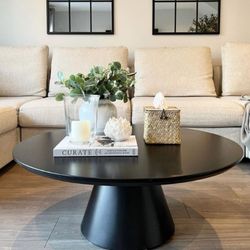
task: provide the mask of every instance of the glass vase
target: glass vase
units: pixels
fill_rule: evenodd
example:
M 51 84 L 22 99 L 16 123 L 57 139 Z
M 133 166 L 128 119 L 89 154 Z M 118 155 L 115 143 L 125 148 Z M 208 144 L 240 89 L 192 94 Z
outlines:
M 86 95 L 84 96 L 73 96 L 75 97 L 67 96 L 64 97 L 65 116 L 66 122 L 66 132 L 70 139 L 70 143 L 80 144 L 84 144 L 91 143 L 94 139 L 96 134 L 97 120 L 97 116 L 98 106 L 100 95 Z

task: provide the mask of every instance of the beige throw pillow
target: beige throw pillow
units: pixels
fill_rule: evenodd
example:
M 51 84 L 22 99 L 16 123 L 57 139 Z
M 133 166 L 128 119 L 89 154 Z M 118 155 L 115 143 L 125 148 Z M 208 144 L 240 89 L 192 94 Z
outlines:
M 160 91 L 166 96 L 216 96 L 214 83 L 212 78 L 213 74 L 212 62 L 210 49 L 205 47 L 195 47 L 193 48 L 166 48 L 144 49 L 138 49 L 135 53 L 135 71 L 137 71 L 135 89 L 135 96 L 153 96 Z
M 115 61 L 119 61 L 124 69 L 128 67 L 128 49 L 124 47 L 111 47 L 109 48 L 54 48 L 53 52 L 52 61 L 52 65 L 50 82 L 49 91 L 49 96 L 53 96 L 59 92 L 65 92 L 69 91 L 66 88 L 54 83 L 58 80 L 58 72 L 62 72 L 65 78 L 69 77 L 69 75 L 79 73 L 88 73 L 91 67 L 96 66 L 102 66 L 107 67 L 109 63 Z
M 45 96 L 46 94 L 47 75 L 48 65 L 48 46 L 42 46 L 40 47 L 0 47 L 0 96 Z
M 247 43 L 227 43 L 222 49 L 222 68 L 223 72 L 222 89 L 222 95 L 226 96 L 233 95 L 250 95 L 250 43 L 246 44 Z

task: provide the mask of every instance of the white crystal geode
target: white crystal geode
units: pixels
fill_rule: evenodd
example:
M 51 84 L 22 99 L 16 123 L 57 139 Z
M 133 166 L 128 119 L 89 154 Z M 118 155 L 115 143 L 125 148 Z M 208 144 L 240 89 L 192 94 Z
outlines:
M 107 137 L 109 137 L 115 141 L 123 141 L 128 140 L 132 133 L 132 127 L 129 121 L 125 119 L 121 118 L 114 118 L 114 117 L 109 119 L 105 127 L 104 132 Z

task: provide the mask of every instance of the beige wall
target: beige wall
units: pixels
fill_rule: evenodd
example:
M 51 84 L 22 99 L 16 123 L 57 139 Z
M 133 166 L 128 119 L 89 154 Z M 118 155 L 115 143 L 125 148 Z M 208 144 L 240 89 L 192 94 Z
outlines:
M 32 45 L 47 44 L 52 47 L 55 46 L 117 46 L 122 45 L 127 46 L 130 50 L 130 62 L 132 62 L 134 49 L 140 47 L 180 46 L 198 46 L 196 45 L 211 46 L 215 64 L 220 63 L 220 49 L 221 45 L 228 41 L 250 42 L 250 30 L 249 26 L 250 22 L 250 0 L 222 0 L 221 27 L 221 35 L 199 36 L 152 36 L 152 0 L 115 0 L 115 35 L 106 36 L 104 35 L 71 35 L 67 36 L 57 35 L 46 35 L 46 0 L 0 0 L 0 45 Z

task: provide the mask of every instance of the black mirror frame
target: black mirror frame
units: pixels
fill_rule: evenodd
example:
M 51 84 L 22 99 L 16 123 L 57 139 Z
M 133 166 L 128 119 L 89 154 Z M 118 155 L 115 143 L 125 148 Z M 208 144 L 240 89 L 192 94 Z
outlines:
M 220 34 L 221 12 L 221 0 L 184 0 L 186 1 L 178 0 L 165 0 L 167 1 L 162 0 L 160 1 L 156 0 L 152 0 L 153 7 L 152 8 L 153 11 L 152 16 L 152 34 L 155 35 L 216 35 Z M 179 2 L 190 3 L 188 2 L 196 3 L 196 20 L 198 20 L 198 3 L 203 2 L 214 2 L 218 3 L 218 28 L 217 32 L 176 32 L 176 22 L 177 20 L 176 16 L 177 8 L 177 3 Z M 158 3 L 156 2 L 161 3 L 165 3 L 163 2 L 170 3 L 175 3 L 175 12 L 174 29 L 175 31 L 171 32 L 158 32 L 158 30 L 159 29 L 155 28 L 155 3 Z
M 101 1 L 95 0 L 82 1 L 80 0 L 63 0 L 58 2 L 65 2 L 69 3 L 69 31 L 67 32 L 50 32 L 49 29 L 50 24 L 49 15 L 49 3 L 52 2 L 56 2 L 52 0 L 47 0 L 46 2 L 47 24 L 47 34 L 50 35 L 114 35 L 114 0 Z M 92 6 L 92 2 L 110 2 L 111 4 L 111 15 L 112 29 L 107 32 L 92 32 L 92 8 L 90 8 L 90 31 L 88 32 L 71 32 L 71 22 L 70 3 L 72 2 L 90 2 L 90 6 Z

